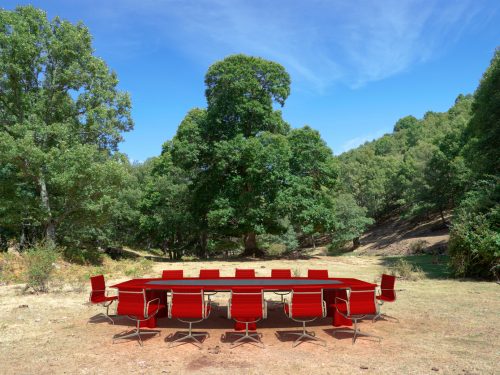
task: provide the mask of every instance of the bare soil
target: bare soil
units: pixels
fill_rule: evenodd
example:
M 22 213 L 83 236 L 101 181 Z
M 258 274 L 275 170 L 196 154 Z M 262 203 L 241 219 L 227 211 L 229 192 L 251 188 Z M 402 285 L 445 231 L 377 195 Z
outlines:
M 326 348 L 307 342 L 292 349 L 292 339 L 281 332 L 298 330 L 299 326 L 287 318 L 277 304 L 269 303 L 269 318 L 258 324 L 258 331 L 262 333 L 266 348 L 262 349 L 248 344 L 230 349 L 232 322 L 226 318 L 227 295 L 218 294 L 215 299 L 220 305 L 205 322 L 196 325 L 196 330 L 210 333 L 201 350 L 190 344 L 168 349 L 168 342 L 177 332 L 186 330 L 185 324 L 167 319 L 160 320 L 161 337 L 146 339 L 142 348 L 135 340 L 112 343 L 113 335 L 132 328 L 132 322 L 119 316 L 115 325 L 105 323 L 87 324 L 89 318 L 103 311 L 98 307 L 87 306 L 88 290 L 80 291 L 69 288 L 45 295 L 22 295 L 22 285 L 0 286 L 0 374 L 120 374 L 129 373 L 154 374 L 396 374 L 498 374 L 500 311 L 499 284 L 488 282 L 462 281 L 429 277 L 418 281 L 398 281 L 397 287 L 404 288 L 396 302 L 382 306 L 383 311 L 400 319 L 400 323 L 364 320 L 361 324 L 361 330 L 384 337 L 381 343 L 361 338 L 353 345 L 349 336 L 343 335 L 334 336 L 330 318 L 311 323 L 310 329 L 327 342 Z M 261 275 L 269 275 L 272 268 L 291 268 L 295 274 L 305 275 L 308 268 L 328 269 L 331 276 L 355 277 L 372 282 L 387 266 L 386 257 L 350 256 L 334 257 L 314 256 L 309 259 L 290 260 L 156 263 L 150 276 L 160 275 L 162 269 L 184 269 L 187 275 L 195 276 L 200 268 L 220 268 L 223 275 L 232 276 L 235 267 L 252 267 Z M 120 280 L 108 280 L 109 285 Z

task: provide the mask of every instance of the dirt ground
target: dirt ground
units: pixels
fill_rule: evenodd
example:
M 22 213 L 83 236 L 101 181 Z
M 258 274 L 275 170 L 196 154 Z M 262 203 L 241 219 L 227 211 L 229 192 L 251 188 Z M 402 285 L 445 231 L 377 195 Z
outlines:
M 404 288 L 396 302 L 382 307 L 385 312 L 400 319 L 400 323 L 366 320 L 361 323 L 361 330 L 384 337 L 381 343 L 361 338 L 353 346 L 350 337 L 343 335 L 334 336 L 330 318 L 315 322 L 310 326 L 317 336 L 327 341 L 326 348 L 307 342 L 292 349 L 292 339 L 276 333 L 298 329 L 298 324 L 289 320 L 277 305 L 269 304 L 269 318 L 258 324 L 258 331 L 262 333 L 266 348 L 262 349 L 249 344 L 230 349 L 230 344 L 223 337 L 234 325 L 226 317 L 225 304 L 228 296 L 219 294 L 215 298 L 222 306 L 213 312 L 208 320 L 196 326 L 196 330 L 210 333 L 201 350 L 190 344 L 168 349 L 168 341 L 176 332 L 185 330 L 185 325 L 168 319 L 160 320 L 161 337 L 146 339 L 142 348 L 135 340 L 112 343 L 112 335 L 131 329 L 131 322 L 125 318 L 118 318 L 115 325 L 105 323 L 87 324 L 88 319 L 103 310 L 85 305 L 89 290 L 81 291 L 69 290 L 45 295 L 21 295 L 22 286 L 0 286 L 0 374 L 120 374 L 129 373 L 152 374 L 396 374 L 499 374 L 500 346 L 498 337 L 500 324 L 500 286 L 495 283 L 461 281 L 429 277 L 415 282 L 398 281 L 397 287 Z M 159 275 L 162 269 L 183 268 L 187 276 L 195 276 L 200 268 L 220 268 L 223 276 L 231 276 L 235 267 L 254 267 L 258 275 L 270 275 L 270 268 L 291 268 L 295 274 L 306 275 L 308 268 L 328 269 L 331 276 L 355 277 L 372 282 L 387 267 L 383 257 L 351 256 L 329 257 L 317 256 L 310 259 L 242 262 L 215 262 L 157 263 L 151 276 Z M 108 280 L 109 285 L 120 280 Z

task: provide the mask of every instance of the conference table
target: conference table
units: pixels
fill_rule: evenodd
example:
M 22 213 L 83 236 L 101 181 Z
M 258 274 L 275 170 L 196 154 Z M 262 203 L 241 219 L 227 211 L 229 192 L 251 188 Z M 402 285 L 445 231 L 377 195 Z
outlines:
M 332 326 L 343 326 L 352 324 L 350 320 L 337 313 L 335 306 L 335 297 L 346 298 L 347 290 L 374 290 L 378 285 L 353 278 L 326 278 L 322 279 L 303 277 L 280 278 L 266 277 L 242 278 L 231 277 L 207 278 L 185 277 L 177 279 L 145 278 L 133 279 L 110 286 L 122 291 L 139 291 L 146 290 L 147 299 L 160 298 L 160 303 L 166 306 L 166 291 L 181 291 L 196 288 L 202 289 L 206 292 L 230 292 L 234 290 L 247 290 L 267 292 L 284 292 L 299 288 L 323 289 L 323 295 L 327 308 L 327 316 L 332 317 Z M 163 311 L 141 325 L 151 328 L 155 327 L 157 318 L 166 317 L 167 312 Z

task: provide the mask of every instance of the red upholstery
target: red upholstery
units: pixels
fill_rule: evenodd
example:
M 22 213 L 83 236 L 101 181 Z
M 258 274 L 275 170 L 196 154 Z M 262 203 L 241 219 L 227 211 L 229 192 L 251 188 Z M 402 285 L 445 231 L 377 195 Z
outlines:
M 183 277 L 183 270 L 164 270 L 162 273 L 162 279 L 182 279 Z
M 210 305 L 204 303 L 203 290 L 199 289 L 194 289 L 190 290 L 184 290 L 181 292 L 172 291 L 171 307 L 169 314 L 169 318 L 186 319 L 205 319 L 208 315 L 210 311 Z
M 351 291 L 348 302 L 350 306 L 347 306 L 345 302 L 337 299 L 337 309 L 343 314 L 349 317 L 363 315 L 376 315 L 378 311 L 377 306 L 375 299 L 375 290 L 367 290 L 365 291 Z
M 202 279 L 206 279 L 219 278 L 220 276 L 220 271 L 217 269 L 201 269 L 199 273 L 199 278 Z
M 308 272 L 308 278 L 317 279 L 328 279 L 328 270 L 313 270 L 309 269 Z
M 287 269 L 272 269 L 271 273 L 271 277 L 274 278 L 290 278 L 292 277 L 291 270 Z
M 238 267 L 235 271 L 235 277 L 238 278 L 254 278 L 255 276 L 255 270 L 253 269 L 238 269 Z
M 231 318 L 241 321 L 253 321 L 258 320 L 264 317 L 263 308 L 264 302 L 262 292 L 257 290 L 233 290 L 231 297 L 230 314 Z
M 147 301 L 144 292 L 136 292 L 138 291 L 131 292 L 119 290 L 117 312 L 120 315 L 126 315 L 131 316 L 139 320 L 147 319 L 152 314 L 157 310 L 162 307 L 158 300 L 150 303 L 146 312 Z
M 394 289 L 396 277 L 392 275 L 384 274 L 382 274 L 381 283 L 380 287 L 381 293 L 377 298 L 379 300 L 389 302 L 394 302 L 396 299 L 396 294 Z
M 321 289 L 307 288 L 294 288 L 291 297 L 291 303 L 285 305 L 285 312 L 289 317 L 301 319 L 305 318 L 322 317 L 324 316 L 326 312 L 323 307 L 323 294 Z
M 106 289 L 104 275 L 98 275 L 90 278 L 91 284 L 92 289 L 90 298 L 90 302 L 94 304 L 104 303 L 105 302 L 117 300 L 117 296 L 106 296 L 105 293 Z

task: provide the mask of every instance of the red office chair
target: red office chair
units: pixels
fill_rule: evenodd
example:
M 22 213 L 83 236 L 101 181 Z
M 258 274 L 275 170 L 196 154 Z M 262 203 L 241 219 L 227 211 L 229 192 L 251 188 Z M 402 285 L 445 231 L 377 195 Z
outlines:
M 238 278 L 255 278 L 255 270 L 253 269 L 238 269 L 238 267 L 235 271 L 235 277 Z
M 100 313 L 92 318 L 87 322 L 93 322 L 97 319 L 101 318 L 105 318 L 109 320 L 113 325 L 114 323 L 113 319 L 109 316 L 109 308 L 112 303 L 119 297 L 115 296 L 108 296 L 105 284 L 105 280 L 103 275 L 98 275 L 90 278 L 92 291 L 91 290 L 89 298 L 89 302 L 92 304 L 101 306 L 106 307 L 106 313 Z
M 216 279 L 220 278 L 220 273 L 219 269 L 201 269 L 199 272 L 199 278 L 202 279 Z M 208 301 L 211 302 L 210 296 L 217 294 L 217 292 L 215 291 L 204 291 L 204 295 L 208 296 Z
M 272 269 L 271 272 L 271 278 L 284 279 L 288 279 L 292 277 L 291 270 L 289 269 Z M 275 294 L 280 296 L 281 298 L 281 303 L 285 302 L 284 301 L 284 296 L 290 294 L 290 291 L 274 291 Z
M 245 339 L 249 340 L 263 348 L 265 347 L 261 340 L 262 334 L 256 332 L 254 333 L 249 333 L 249 324 L 258 322 L 259 320 L 267 318 L 267 304 L 264 298 L 262 291 L 243 290 L 233 290 L 228 305 L 228 318 L 232 319 L 241 324 L 245 324 L 245 333 L 234 332 L 233 334 L 241 337 L 232 343 L 231 348 L 233 348 L 244 343 Z
M 328 270 L 313 270 L 309 269 L 308 272 L 308 278 L 317 279 L 329 279 Z
M 199 289 L 191 289 L 193 290 L 177 291 L 173 290 L 171 300 L 168 307 L 168 318 L 174 318 L 184 323 L 189 324 L 189 329 L 187 333 L 184 332 L 180 333 L 181 337 L 169 343 L 169 347 L 171 347 L 176 343 L 191 340 L 194 345 L 201 349 L 202 345 L 202 341 L 198 340 L 197 337 L 209 337 L 209 333 L 192 333 L 192 324 L 201 322 L 209 316 L 211 309 L 210 303 L 205 302 L 203 290 Z
M 182 279 L 183 277 L 183 270 L 163 270 L 162 275 L 162 279 Z
M 381 279 L 381 283 L 378 289 L 378 294 L 376 297 L 379 305 L 382 306 L 384 302 L 394 302 L 396 299 L 396 290 L 394 289 L 396 278 L 395 276 L 386 274 L 382 274 Z M 373 318 L 373 322 L 380 318 L 388 320 L 391 319 L 399 323 L 399 319 L 395 317 L 390 316 L 380 312 Z
M 366 333 L 361 332 L 358 326 L 358 321 L 370 315 L 378 315 L 378 305 L 376 301 L 376 295 L 375 290 L 366 290 L 356 291 L 348 290 L 347 295 L 347 300 L 337 297 L 335 299 L 335 303 L 337 311 L 346 318 L 351 320 L 354 324 L 354 329 L 340 329 L 334 331 L 334 335 L 341 332 L 348 333 L 353 333 L 352 343 L 354 344 L 358 336 L 364 336 L 377 338 L 381 342 L 381 337 Z
M 199 272 L 199 278 L 202 279 L 211 279 L 220 278 L 220 273 L 219 269 L 201 269 Z
M 130 333 L 114 335 L 113 339 L 113 343 L 119 339 L 126 339 L 134 337 L 138 337 L 139 344 L 143 346 L 141 335 L 160 334 L 160 330 L 140 330 L 140 323 L 149 319 L 157 314 L 160 309 L 164 308 L 159 298 L 148 300 L 147 295 L 145 290 L 139 291 L 127 291 L 119 290 L 117 312 L 120 315 L 125 315 L 130 319 L 136 321 L 136 328 Z
M 303 338 L 308 338 L 320 342 L 326 347 L 326 341 L 315 337 L 315 332 L 307 332 L 305 324 L 313 321 L 318 318 L 324 318 L 327 312 L 325 302 L 323 299 L 323 289 L 305 288 L 293 288 L 290 303 L 285 300 L 284 310 L 286 315 L 293 320 L 302 324 L 302 333 L 289 332 L 287 334 L 300 336 L 294 341 L 293 348 L 301 343 Z

